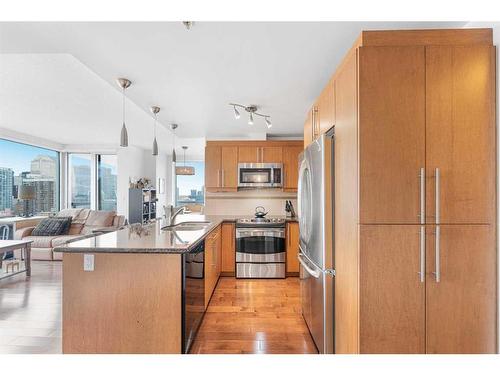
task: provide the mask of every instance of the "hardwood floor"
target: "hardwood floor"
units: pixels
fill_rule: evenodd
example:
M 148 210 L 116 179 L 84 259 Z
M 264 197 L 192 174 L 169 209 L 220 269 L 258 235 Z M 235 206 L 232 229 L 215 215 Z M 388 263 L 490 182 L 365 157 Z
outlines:
M 61 334 L 62 268 L 62 262 L 54 262 L 32 261 L 32 276 L 28 280 L 24 274 L 17 275 L 0 281 L 0 354 L 53 354 L 62 352 L 61 343 Z M 5 272 L 3 268 L 0 272 Z
M 278 353 L 283 354 L 306 353 L 318 353 L 300 311 L 300 294 L 298 278 L 289 278 L 282 280 L 240 280 L 221 276 L 190 353 L 224 354 L 237 353 Z M 53 262 L 33 261 L 32 278 L 27 280 L 24 274 L 19 275 L 0 281 L 0 354 L 21 353 L 27 354 L 62 353 L 61 340 L 62 262 Z
M 221 354 L 266 353 L 287 354 L 318 353 L 300 311 L 300 291 L 298 278 L 289 278 L 282 280 L 244 280 L 226 277 L 221 277 L 210 303 L 199 331 L 191 349 L 190 353 Z

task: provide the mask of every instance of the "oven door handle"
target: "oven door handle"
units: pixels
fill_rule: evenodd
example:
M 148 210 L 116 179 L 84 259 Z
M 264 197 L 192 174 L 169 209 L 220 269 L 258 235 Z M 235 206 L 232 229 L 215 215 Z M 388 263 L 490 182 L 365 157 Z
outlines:
M 311 268 L 309 266 L 303 258 L 306 258 L 301 254 L 299 252 L 298 257 L 299 262 L 309 274 L 315 278 L 319 278 L 322 272 L 318 270 L 314 270 Z

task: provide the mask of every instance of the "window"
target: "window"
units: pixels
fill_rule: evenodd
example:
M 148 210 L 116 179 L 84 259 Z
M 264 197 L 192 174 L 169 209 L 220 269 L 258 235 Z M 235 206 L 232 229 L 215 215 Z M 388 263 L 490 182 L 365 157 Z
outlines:
M 68 188 L 69 208 L 91 208 L 91 167 L 92 163 L 90 154 L 77 154 L 73 153 L 68 155 Z
M 8 216 L 21 215 L 19 216 L 46 214 L 59 211 L 59 153 L 56 151 L 11 141 L 0 139 L 0 216 Z M 22 189 L 23 184 L 32 187 L 29 189 Z
M 117 207 L 117 159 L 116 155 L 97 155 L 98 175 L 98 209 L 108 211 L 116 211 Z
M 176 206 L 179 206 L 189 204 L 204 204 L 204 162 L 200 161 L 190 162 L 186 161 L 185 165 L 194 167 L 195 171 L 195 175 L 176 175 Z M 177 165 L 184 165 L 183 161 Z

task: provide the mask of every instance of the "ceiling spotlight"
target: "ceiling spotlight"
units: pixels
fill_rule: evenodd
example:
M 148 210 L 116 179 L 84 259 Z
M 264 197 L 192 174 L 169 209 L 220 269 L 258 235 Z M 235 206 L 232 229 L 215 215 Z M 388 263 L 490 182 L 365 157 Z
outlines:
M 234 114 L 236 119 L 239 119 L 240 118 L 240 114 L 238 110 L 237 111 L 236 106 L 233 106 L 234 110 Z
M 254 115 L 256 115 L 264 118 L 268 128 L 272 128 L 272 122 L 271 124 L 270 116 L 262 113 L 257 112 L 258 110 L 258 106 L 253 104 L 251 105 L 243 105 L 235 103 L 229 103 L 229 105 L 233 107 L 234 114 L 236 119 L 240 119 L 240 113 L 237 108 L 238 107 L 243 109 L 250 114 L 249 115 L 248 125 L 254 125 Z

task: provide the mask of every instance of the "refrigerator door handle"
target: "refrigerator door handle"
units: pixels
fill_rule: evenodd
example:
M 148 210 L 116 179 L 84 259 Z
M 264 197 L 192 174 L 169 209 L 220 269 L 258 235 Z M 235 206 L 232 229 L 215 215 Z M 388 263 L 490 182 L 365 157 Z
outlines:
M 306 262 L 302 259 L 303 257 L 299 252 L 298 257 L 299 262 L 309 274 L 315 278 L 319 278 L 321 274 L 321 271 L 315 270 L 314 270 L 308 266 Z
M 439 168 L 436 168 L 435 171 L 435 222 L 436 224 L 440 224 L 440 172 Z

